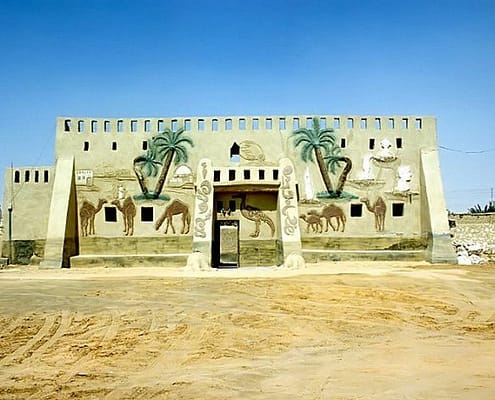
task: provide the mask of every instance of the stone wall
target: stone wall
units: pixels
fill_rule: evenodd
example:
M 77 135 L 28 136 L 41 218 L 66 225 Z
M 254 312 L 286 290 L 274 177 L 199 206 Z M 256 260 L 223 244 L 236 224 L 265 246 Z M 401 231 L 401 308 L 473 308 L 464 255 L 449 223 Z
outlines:
M 495 213 L 487 213 L 485 214 L 450 214 L 449 219 L 451 226 L 451 231 L 453 238 L 453 244 L 459 249 L 465 249 L 471 257 L 473 254 L 481 257 L 482 261 L 495 261 Z

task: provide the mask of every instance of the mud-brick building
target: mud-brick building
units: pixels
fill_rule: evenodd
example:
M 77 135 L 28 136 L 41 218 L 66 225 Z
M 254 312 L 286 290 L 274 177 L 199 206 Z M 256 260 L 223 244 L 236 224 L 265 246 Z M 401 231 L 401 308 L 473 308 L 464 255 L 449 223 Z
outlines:
M 34 253 L 45 267 L 63 267 L 83 265 L 129 266 L 134 265 L 184 265 L 188 255 L 196 251 L 203 253 L 213 267 L 271 266 L 281 264 L 290 253 L 301 254 L 306 261 L 363 259 L 372 260 L 398 259 L 437 262 L 456 262 L 451 243 L 439 163 L 435 118 L 416 116 L 374 116 L 295 115 L 291 116 L 263 116 L 152 118 L 86 118 L 62 117 L 57 119 L 55 166 L 12 168 L 5 172 L 4 210 L 11 208 L 10 223 L 6 225 L 1 254 L 15 262 L 28 262 Z

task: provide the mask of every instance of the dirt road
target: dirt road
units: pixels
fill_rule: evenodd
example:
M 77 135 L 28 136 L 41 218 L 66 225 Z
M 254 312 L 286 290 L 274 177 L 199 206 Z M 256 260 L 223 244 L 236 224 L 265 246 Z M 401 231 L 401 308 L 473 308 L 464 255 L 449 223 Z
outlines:
M 414 267 L 381 264 L 354 267 L 348 264 L 311 267 L 303 274 L 272 271 L 202 273 L 190 276 L 175 269 L 173 273 L 158 269 L 84 270 L 39 271 L 32 268 L 0 271 L 0 399 L 333 399 L 495 399 L 495 266 L 461 268 L 421 266 Z

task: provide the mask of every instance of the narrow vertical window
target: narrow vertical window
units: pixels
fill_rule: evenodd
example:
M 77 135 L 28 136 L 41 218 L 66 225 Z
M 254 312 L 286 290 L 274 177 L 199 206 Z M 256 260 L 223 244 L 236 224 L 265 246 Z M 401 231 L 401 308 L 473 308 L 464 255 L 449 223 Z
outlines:
M 112 151 L 116 151 L 117 149 L 117 143 L 118 142 L 114 141 L 112 143 Z
M 272 172 L 272 176 L 273 180 L 278 180 L 279 176 L 279 171 L 278 169 L 274 169 Z
M 146 132 L 150 132 L 150 120 L 145 120 L 144 123 L 144 131 Z
M 267 118 L 265 121 L 265 126 L 267 130 L 271 130 L 272 128 L 272 120 L 271 118 Z
M 265 170 L 261 169 L 257 172 L 259 172 L 258 176 L 259 178 L 259 180 L 264 180 L 265 178 Z
M 204 131 L 204 121 L 203 119 L 199 119 L 198 122 L 198 130 L 200 131 Z
M 369 149 L 372 150 L 375 148 L 375 140 L 374 138 L 370 138 L 369 141 Z
M 37 169 L 34 173 L 34 182 L 37 183 L 39 182 L 39 172 Z
M 239 119 L 239 130 L 245 130 L 246 128 L 246 120 L 244 118 L 240 118 L 242 119 Z
M 123 131 L 123 120 L 118 120 L 117 123 L 117 132 L 119 132 L 119 133 Z
M 148 141 L 143 141 L 142 144 L 142 150 L 147 150 L 148 148 Z
M 395 120 L 393 118 L 389 118 L 388 123 L 389 130 L 390 129 L 395 129 Z
M 299 122 L 299 118 L 294 118 L 293 121 L 293 129 L 299 129 L 300 125 Z
M 133 133 L 137 131 L 137 121 L 135 120 L 131 120 L 130 124 L 131 132 L 133 132 Z
M 279 129 L 281 130 L 285 130 L 286 128 L 286 122 L 285 118 L 280 118 L 279 121 Z
M 348 118 L 347 121 L 347 128 L 349 129 L 353 129 L 354 127 L 354 122 L 353 118 Z
M 184 119 L 184 127 L 185 131 L 190 131 L 191 129 L 191 121 L 190 119 L 186 119 L 185 121 Z
M 232 119 L 226 119 L 225 122 L 225 130 L 232 130 Z
M 252 129 L 254 130 L 258 130 L 259 128 L 259 119 L 257 118 L 253 118 L 252 123 Z
M 362 118 L 360 122 L 360 125 L 361 129 L 367 129 L 367 120 L 366 118 Z
M 15 171 L 14 174 L 14 182 L 16 183 L 20 183 L 20 173 L 19 171 Z
M 402 121 L 402 129 L 408 129 L 408 120 L 407 118 L 403 118 Z
M 340 146 L 341 148 L 345 148 L 346 146 L 346 140 L 345 138 L 341 138 L 340 142 Z
M 218 121 L 217 119 L 213 119 L 212 122 L 212 131 L 218 131 Z
M 325 129 L 326 127 L 326 119 L 325 117 L 321 117 L 320 120 L 320 127 L 321 129 Z
M 234 181 L 236 178 L 236 171 L 232 169 L 230 169 L 229 172 L 229 181 Z
M 251 175 L 250 172 L 252 171 L 248 170 L 244 170 L 243 173 L 244 179 L 246 180 L 250 180 Z
M 234 200 L 229 200 L 229 209 L 231 212 L 235 212 L 236 210 L 236 201 Z
M 83 151 L 89 151 L 89 142 L 87 141 L 86 140 L 83 144 Z
M 110 132 L 110 121 L 106 120 L 105 122 L 104 120 L 104 132 L 106 133 Z
M 403 141 L 402 138 L 398 137 L 397 139 L 396 137 L 396 146 L 399 150 L 400 147 L 401 149 L 403 145 Z
M 79 122 L 78 120 L 78 132 L 83 132 L 84 130 L 84 121 L 80 120 Z
M 221 177 L 221 171 L 219 170 L 214 170 L 213 178 L 214 182 L 219 182 Z
M 375 128 L 376 130 L 380 130 L 381 128 L 381 119 L 379 118 L 375 118 Z
M 157 128 L 158 132 L 163 132 L 164 128 L 164 121 L 162 120 L 158 120 L 157 123 Z
M 415 128 L 419 130 L 420 129 L 422 129 L 422 119 L 418 118 L 415 121 Z
M 308 129 L 312 129 L 313 122 L 311 117 L 307 117 L 306 120 L 306 128 Z
M 171 128 L 173 132 L 176 132 L 177 130 L 178 121 L 176 120 L 172 120 L 171 123 Z
M 334 129 L 340 129 L 340 118 L 336 117 L 335 119 L 334 117 Z
M 26 170 L 25 173 L 24 181 L 27 182 L 31 181 L 30 180 L 30 171 L 28 170 Z
M 91 121 L 91 131 L 92 133 L 96 133 L 97 131 L 97 121 L 93 121 L 95 120 Z
M 65 120 L 64 123 L 64 131 L 66 132 L 70 132 L 71 130 L 71 120 Z
M 47 183 L 49 180 L 49 172 L 50 171 L 46 170 L 44 172 L 44 183 Z

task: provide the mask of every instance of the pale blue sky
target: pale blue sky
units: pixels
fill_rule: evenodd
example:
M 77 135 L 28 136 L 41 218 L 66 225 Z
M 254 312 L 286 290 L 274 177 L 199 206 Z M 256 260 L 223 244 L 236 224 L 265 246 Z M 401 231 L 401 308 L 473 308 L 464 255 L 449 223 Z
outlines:
M 13 161 L 16 166 L 52 165 L 56 116 L 96 116 L 97 117 L 296 114 L 434 115 L 438 118 L 439 145 L 462 151 L 488 151 L 484 153 L 470 154 L 441 150 L 441 162 L 448 209 L 462 211 L 477 203 L 486 204 L 495 185 L 493 170 L 495 151 L 495 1 L 351 1 L 280 1 L 212 1 L 0 0 L 0 167 L 2 171 Z

